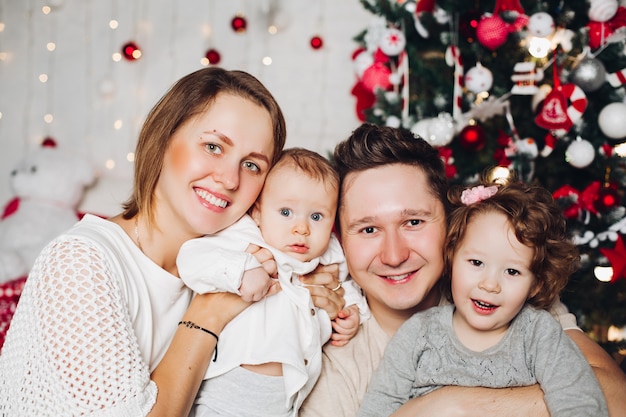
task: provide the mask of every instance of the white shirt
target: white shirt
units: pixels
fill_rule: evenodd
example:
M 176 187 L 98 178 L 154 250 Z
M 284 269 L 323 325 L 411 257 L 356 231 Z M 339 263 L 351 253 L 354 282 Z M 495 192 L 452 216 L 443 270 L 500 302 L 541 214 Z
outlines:
M 66 416 L 97 411 L 99 416 L 146 415 L 156 401 L 157 388 L 149 375 L 162 358 L 191 299 L 192 293 L 181 280 L 159 267 L 143 254 L 118 224 L 87 214 L 78 224 L 46 246 L 37 260 L 27 280 L 0 356 L 0 414 L 13 415 Z
M 244 271 L 260 265 L 252 255 L 244 252 L 250 243 L 269 249 L 274 256 L 278 270 L 278 277 L 282 290 L 277 294 L 263 299 L 253 304 L 229 323 L 220 336 L 217 361 L 210 365 L 205 378 L 209 378 L 223 374 L 243 364 L 259 364 L 271 362 L 283 362 L 283 373 L 288 402 L 293 401 L 295 411 L 315 384 L 321 369 L 321 347 L 330 337 L 332 331 L 329 318 L 325 311 L 314 306 L 309 291 L 301 285 L 296 276 L 310 273 L 320 264 L 340 264 L 340 280 L 345 280 L 348 271 L 342 249 L 336 237 L 332 236 L 327 251 L 320 257 L 308 262 L 302 262 L 281 252 L 265 243 L 258 227 L 252 218 L 246 215 L 232 226 L 217 234 L 188 241 L 181 247 L 177 260 L 178 270 L 182 280 L 191 288 L 199 293 L 221 291 L 238 292 Z M 369 309 L 359 289 L 351 282 L 343 282 L 346 293 L 346 305 L 357 304 L 363 321 L 369 317 Z

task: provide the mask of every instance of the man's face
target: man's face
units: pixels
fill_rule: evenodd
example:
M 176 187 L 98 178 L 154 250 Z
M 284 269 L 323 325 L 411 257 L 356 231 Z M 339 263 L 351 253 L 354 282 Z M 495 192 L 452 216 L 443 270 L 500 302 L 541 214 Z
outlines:
M 439 300 L 438 291 L 432 291 L 443 271 L 442 249 L 446 231 L 444 206 L 432 192 L 426 176 L 420 168 L 403 164 L 393 164 L 347 175 L 343 185 L 343 203 L 339 214 L 342 242 L 351 276 L 365 292 L 370 307 L 379 322 L 384 319 L 385 315 L 408 317 L 416 311 L 436 305 Z

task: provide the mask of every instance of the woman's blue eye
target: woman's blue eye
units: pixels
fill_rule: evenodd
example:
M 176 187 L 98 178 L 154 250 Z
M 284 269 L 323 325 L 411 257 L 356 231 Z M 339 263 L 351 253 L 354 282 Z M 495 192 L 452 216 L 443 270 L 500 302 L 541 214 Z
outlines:
M 280 210 L 280 214 L 283 216 L 287 217 L 290 216 L 291 212 L 291 210 L 287 208 L 284 208 Z
M 374 233 L 376 229 L 373 227 L 364 227 L 366 228 L 362 229 L 362 232 L 366 234 L 370 234 Z
M 244 168 L 250 171 L 256 172 L 260 172 L 260 167 L 256 164 L 254 162 L 248 161 L 244 161 L 243 164 Z
M 311 219 L 314 221 L 321 221 L 323 217 L 320 213 L 315 213 L 311 215 Z
M 222 152 L 222 150 L 220 146 L 213 143 L 207 143 L 206 142 L 205 147 L 209 153 L 216 154 L 221 154 Z

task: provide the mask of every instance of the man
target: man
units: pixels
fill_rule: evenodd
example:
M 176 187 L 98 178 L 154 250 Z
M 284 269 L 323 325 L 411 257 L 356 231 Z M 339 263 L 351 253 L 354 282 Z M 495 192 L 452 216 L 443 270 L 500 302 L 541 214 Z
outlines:
M 436 150 L 407 131 L 371 125 L 362 125 L 347 140 L 337 145 L 333 158 L 341 178 L 338 226 L 351 277 L 363 288 L 373 317 L 364 323 L 356 337 L 345 347 L 325 346 L 322 375 L 300 411 L 302 417 L 325 416 L 355 417 L 372 374 L 381 359 L 388 341 L 402 323 L 414 313 L 439 304 L 442 300 L 438 285 L 443 269 L 442 247 L 446 232 L 447 186 L 443 165 Z M 503 389 L 445 387 L 409 401 L 394 416 L 472 415 L 549 416 L 540 386 Z M 589 361 L 603 390 L 611 416 L 626 416 L 626 376 L 606 352 L 576 327 L 575 317 L 559 302 L 553 307 L 552 312 Z

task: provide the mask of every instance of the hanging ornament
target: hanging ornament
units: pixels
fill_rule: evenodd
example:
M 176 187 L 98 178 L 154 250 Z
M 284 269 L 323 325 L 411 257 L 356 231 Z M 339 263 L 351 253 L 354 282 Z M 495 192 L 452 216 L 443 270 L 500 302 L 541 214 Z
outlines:
M 455 131 L 454 123 L 452 117 L 449 113 L 441 113 L 437 116 L 439 117 L 422 119 L 411 127 L 411 131 L 425 140 L 435 147 L 440 147 L 448 145 L 453 139 Z
M 478 24 L 476 31 L 476 36 L 480 44 L 493 51 L 503 45 L 506 41 L 510 32 L 508 24 L 498 15 L 494 15 L 490 16 L 482 17 Z
M 206 51 L 205 56 L 206 59 L 210 65 L 217 65 L 221 61 L 221 57 L 220 52 L 213 48 L 211 48 Z
M 463 39 L 470 43 L 474 42 L 476 38 L 476 33 L 478 25 L 481 19 L 482 14 L 479 10 L 474 10 L 468 12 L 461 15 L 459 23 L 459 33 Z
M 588 16 L 591 21 L 605 22 L 611 19 L 615 14 L 619 6 L 618 0 L 591 0 L 589 4 Z
M 601 131 L 608 137 L 615 140 L 626 138 L 626 104 L 619 102 L 615 102 L 607 105 L 601 110 L 598 116 L 598 125 Z
M 310 45 L 312 49 L 317 50 L 322 48 L 323 44 L 323 39 L 319 36 L 313 36 L 310 41 Z
M 425 28 L 421 21 L 422 15 L 425 13 L 433 14 L 435 10 L 435 0 L 418 0 L 416 5 L 412 2 L 406 2 L 405 9 L 411 13 L 413 9 L 414 17 L 414 25 L 417 32 L 422 38 L 429 38 L 429 31 Z
M 620 5 L 614 15 L 609 20 L 604 22 L 591 20 L 587 25 L 589 42 L 589 45 L 593 50 L 611 41 L 614 33 L 619 30 L 622 30 L 626 25 L 626 7 Z M 618 37 L 617 41 L 621 40 Z
M 438 148 L 440 158 L 443 160 L 445 166 L 446 178 L 451 179 L 456 177 L 457 173 L 457 169 L 454 163 L 455 161 L 453 155 L 452 149 L 446 146 Z
M 592 92 L 597 90 L 606 82 L 606 71 L 602 62 L 592 56 L 587 55 L 576 64 L 569 76 L 569 81 L 572 82 L 581 88 L 586 93 Z
M 231 26 L 233 30 L 237 33 L 243 33 L 246 31 L 247 27 L 247 22 L 246 18 L 240 15 L 236 15 L 231 21 Z
M 555 27 L 554 20 L 551 15 L 545 12 L 539 12 L 530 16 L 527 26 L 529 33 L 534 36 L 544 38 L 549 36 L 555 31 Z
M 471 123 L 463 128 L 459 134 L 459 142 L 462 147 L 467 150 L 475 152 L 479 151 L 485 146 L 486 140 L 486 135 L 484 129 L 479 125 L 475 123 Z
M 392 85 L 390 80 L 391 72 L 390 68 L 382 62 L 376 62 L 365 70 L 361 80 L 364 86 L 373 92 L 379 88 L 384 90 L 388 90 Z
M 483 92 L 489 91 L 491 89 L 493 82 L 493 75 L 490 70 L 483 66 L 478 62 L 475 67 L 468 70 L 466 74 L 464 79 L 466 87 L 472 92 L 476 94 Z
M 569 131 L 572 127 L 581 117 L 587 106 L 587 101 L 586 96 L 582 90 L 574 84 L 565 84 L 554 87 L 543 101 L 542 107 L 535 119 L 536 124 L 541 127 L 550 130 L 560 130 Z
M 614 249 L 602 248 L 599 249 L 602 254 L 607 258 L 608 258 L 613 270 L 613 274 L 610 282 L 613 283 L 622 278 L 626 278 L 626 247 L 623 240 L 621 233 L 617 239 Z
M 553 193 L 553 197 L 556 202 L 563 207 L 563 212 L 564 216 L 568 219 L 574 219 L 578 217 L 581 211 L 581 207 L 580 202 L 581 196 L 579 191 L 569 185 L 564 185 L 558 189 Z
M 122 54 L 125 59 L 129 61 L 134 61 L 139 59 L 142 55 L 142 53 L 140 49 L 136 43 L 131 41 L 132 42 L 128 42 L 122 46 Z
M 579 137 L 570 143 L 565 153 L 565 160 L 571 165 L 576 168 L 584 168 L 593 162 L 595 155 L 595 150 L 592 144 L 588 141 Z
M 601 213 L 605 213 L 619 206 L 620 202 L 619 194 L 614 186 L 608 186 L 600 189 L 593 203 L 596 210 Z
M 511 90 L 511 94 L 522 95 L 534 95 L 539 91 L 536 83 L 542 80 L 544 75 L 542 68 L 537 68 L 535 62 L 517 62 L 514 67 L 514 73 L 511 77 L 511 79 L 515 84 Z
M 406 45 L 406 38 L 403 32 L 396 28 L 389 28 L 384 31 L 382 36 L 379 42 L 379 48 L 385 55 L 390 56 L 396 56 L 400 54 L 404 49 Z

